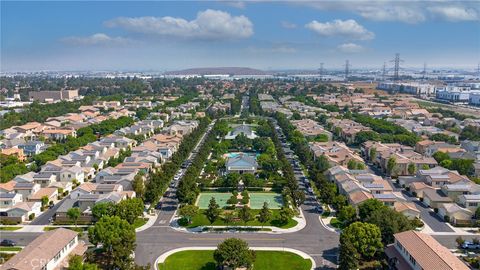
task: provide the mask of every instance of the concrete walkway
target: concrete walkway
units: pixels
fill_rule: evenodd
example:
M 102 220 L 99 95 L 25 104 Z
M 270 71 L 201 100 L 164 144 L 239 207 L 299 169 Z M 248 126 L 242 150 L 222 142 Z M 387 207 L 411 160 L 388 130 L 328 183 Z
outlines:
M 154 225 L 158 217 L 158 212 L 157 214 L 156 210 L 154 215 L 150 215 L 148 213 L 147 216 L 149 220 L 143 225 L 135 229 L 136 232 L 140 232 L 145 230 L 149 228 Z
M 250 249 L 257 251 L 278 251 L 294 253 L 305 259 L 311 260 L 312 266 L 311 270 L 313 270 L 316 268 L 316 264 L 314 259 L 309 255 L 306 253 L 296 249 L 279 247 L 250 247 Z M 154 270 L 158 270 L 158 264 L 160 263 L 164 263 L 167 258 L 171 255 L 178 252 L 192 250 L 215 250 L 218 248 L 216 247 L 183 247 L 181 248 L 173 249 L 164 253 L 156 259 L 154 266 Z
M 191 233 L 201 233 L 203 232 L 208 233 L 212 233 L 204 230 L 204 228 L 229 228 L 232 230 L 228 230 L 222 231 L 226 233 L 231 232 L 243 233 L 241 232 L 252 233 L 258 233 L 277 234 L 292 233 L 297 232 L 303 229 L 306 225 L 306 221 L 302 210 L 299 208 L 300 212 L 299 216 L 293 217 L 293 220 L 297 221 L 297 225 L 291 228 L 285 229 L 273 226 L 240 226 L 242 225 L 236 226 L 200 226 L 193 228 L 188 228 L 182 227 L 177 223 L 180 217 L 175 214 L 170 223 L 171 228 L 180 232 Z M 255 228 L 260 230 L 258 231 L 236 231 L 235 229 L 236 227 L 249 228 Z M 270 229 L 270 231 L 263 231 L 260 229 Z M 222 233 L 221 231 L 217 233 Z
M 328 204 L 327 206 L 330 213 L 328 217 L 323 218 L 321 214 L 319 217 L 319 219 L 322 226 L 326 229 L 332 232 L 339 234 L 341 233 L 341 230 L 332 226 L 330 223 L 331 223 L 331 221 L 335 216 L 336 211 L 332 209 Z

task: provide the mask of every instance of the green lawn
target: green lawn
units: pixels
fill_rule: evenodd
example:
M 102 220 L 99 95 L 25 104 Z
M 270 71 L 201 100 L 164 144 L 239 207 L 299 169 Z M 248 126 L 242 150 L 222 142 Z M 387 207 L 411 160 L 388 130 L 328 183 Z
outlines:
M 0 248 L 0 252 L 9 251 L 20 251 L 23 249 L 20 247 L 9 247 L 1 246 Z
M 204 214 L 205 210 L 200 210 L 198 214 L 192 219 L 192 223 L 186 227 L 192 228 L 200 226 L 245 226 L 245 223 L 243 221 L 239 221 L 228 224 L 225 223 L 222 218 L 217 219 L 212 225 Z M 280 224 L 280 221 L 278 219 L 280 210 L 271 210 L 272 214 L 272 219 L 268 222 L 264 224 L 260 223 L 257 219 L 254 219 L 248 222 L 247 222 L 246 226 L 273 226 L 286 229 L 287 228 L 291 228 L 297 225 L 299 223 L 291 218 L 287 224 Z M 251 210 L 253 215 L 257 215 L 261 210 Z
M 15 226 L 2 226 L 1 228 L 0 226 L 0 231 L 13 231 L 21 229 L 23 227 Z
M 311 261 L 289 252 L 277 251 L 256 251 L 256 259 L 253 266 L 253 270 L 307 270 L 311 269 L 312 265 Z M 215 262 L 213 256 L 214 250 L 202 251 L 197 251 L 193 250 L 191 251 L 183 251 L 175 253 L 169 256 L 164 263 L 158 265 L 158 270 L 215 270 Z
M 330 222 L 330 225 L 334 227 L 339 229 L 343 229 L 345 227 L 343 223 L 339 220 L 336 218 L 332 218 Z
M 134 223 L 133 225 L 135 229 L 140 227 L 144 225 L 148 220 L 148 218 L 137 218 Z

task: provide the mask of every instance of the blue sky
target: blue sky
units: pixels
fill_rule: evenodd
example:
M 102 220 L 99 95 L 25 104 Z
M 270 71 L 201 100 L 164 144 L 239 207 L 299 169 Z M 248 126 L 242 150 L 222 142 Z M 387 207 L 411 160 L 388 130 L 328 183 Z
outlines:
M 359 0 L 355 1 L 287 1 L 277 2 L 267 1 L 229 2 L 225 1 L 167 2 L 154 1 L 146 2 L 111 1 L 103 2 L 45 1 L 1 1 L 1 71 L 65 70 L 168 70 L 195 67 L 234 66 L 245 66 L 263 69 L 316 68 L 323 61 L 325 68 L 340 68 L 347 58 L 354 67 L 380 67 L 384 61 L 390 61 L 398 51 L 404 60 L 404 67 L 422 67 L 425 61 L 429 67 L 454 67 L 475 68 L 480 61 L 480 5 L 474 1 L 370 1 Z

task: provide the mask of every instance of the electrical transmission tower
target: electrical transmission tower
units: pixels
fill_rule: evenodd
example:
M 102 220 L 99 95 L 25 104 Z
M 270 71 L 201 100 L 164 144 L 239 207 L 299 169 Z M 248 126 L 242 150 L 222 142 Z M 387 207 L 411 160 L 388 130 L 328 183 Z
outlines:
M 324 62 L 320 63 L 319 74 L 321 76 L 323 76 L 324 72 L 324 63 L 322 63 Z
M 395 54 L 395 59 L 394 59 L 389 62 L 394 62 L 394 79 L 395 81 L 399 80 L 399 75 L 400 63 L 404 61 L 401 59 L 400 58 L 400 54 L 398 53 Z
M 348 81 L 349 73 L 350 65 L 349 60 L 346 60 L 345 65 L 345 81 Z
M 426 75 L 427 71 L 426 72 L 427 68 L 427 64 L 425 61 L 424 64 L 422 75 L 422 79 L 425 80 L 426 79 Z
M 386 62 L 384 62 L 382 72 L 382 81 L 385 81 L 386 77 Z

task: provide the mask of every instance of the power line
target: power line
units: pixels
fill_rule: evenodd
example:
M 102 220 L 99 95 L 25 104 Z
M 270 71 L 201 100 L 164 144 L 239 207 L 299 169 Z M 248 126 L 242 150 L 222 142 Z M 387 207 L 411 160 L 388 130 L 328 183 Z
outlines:
M 404 60 L 400 59 L 400 54 L 398 53 L 395 54 L 395 59 L 394 59 L 389 62 L 394 62 L 394 81 L 399 80 L 399 76 L 400 62 L 404 62 L 402 61 Z

